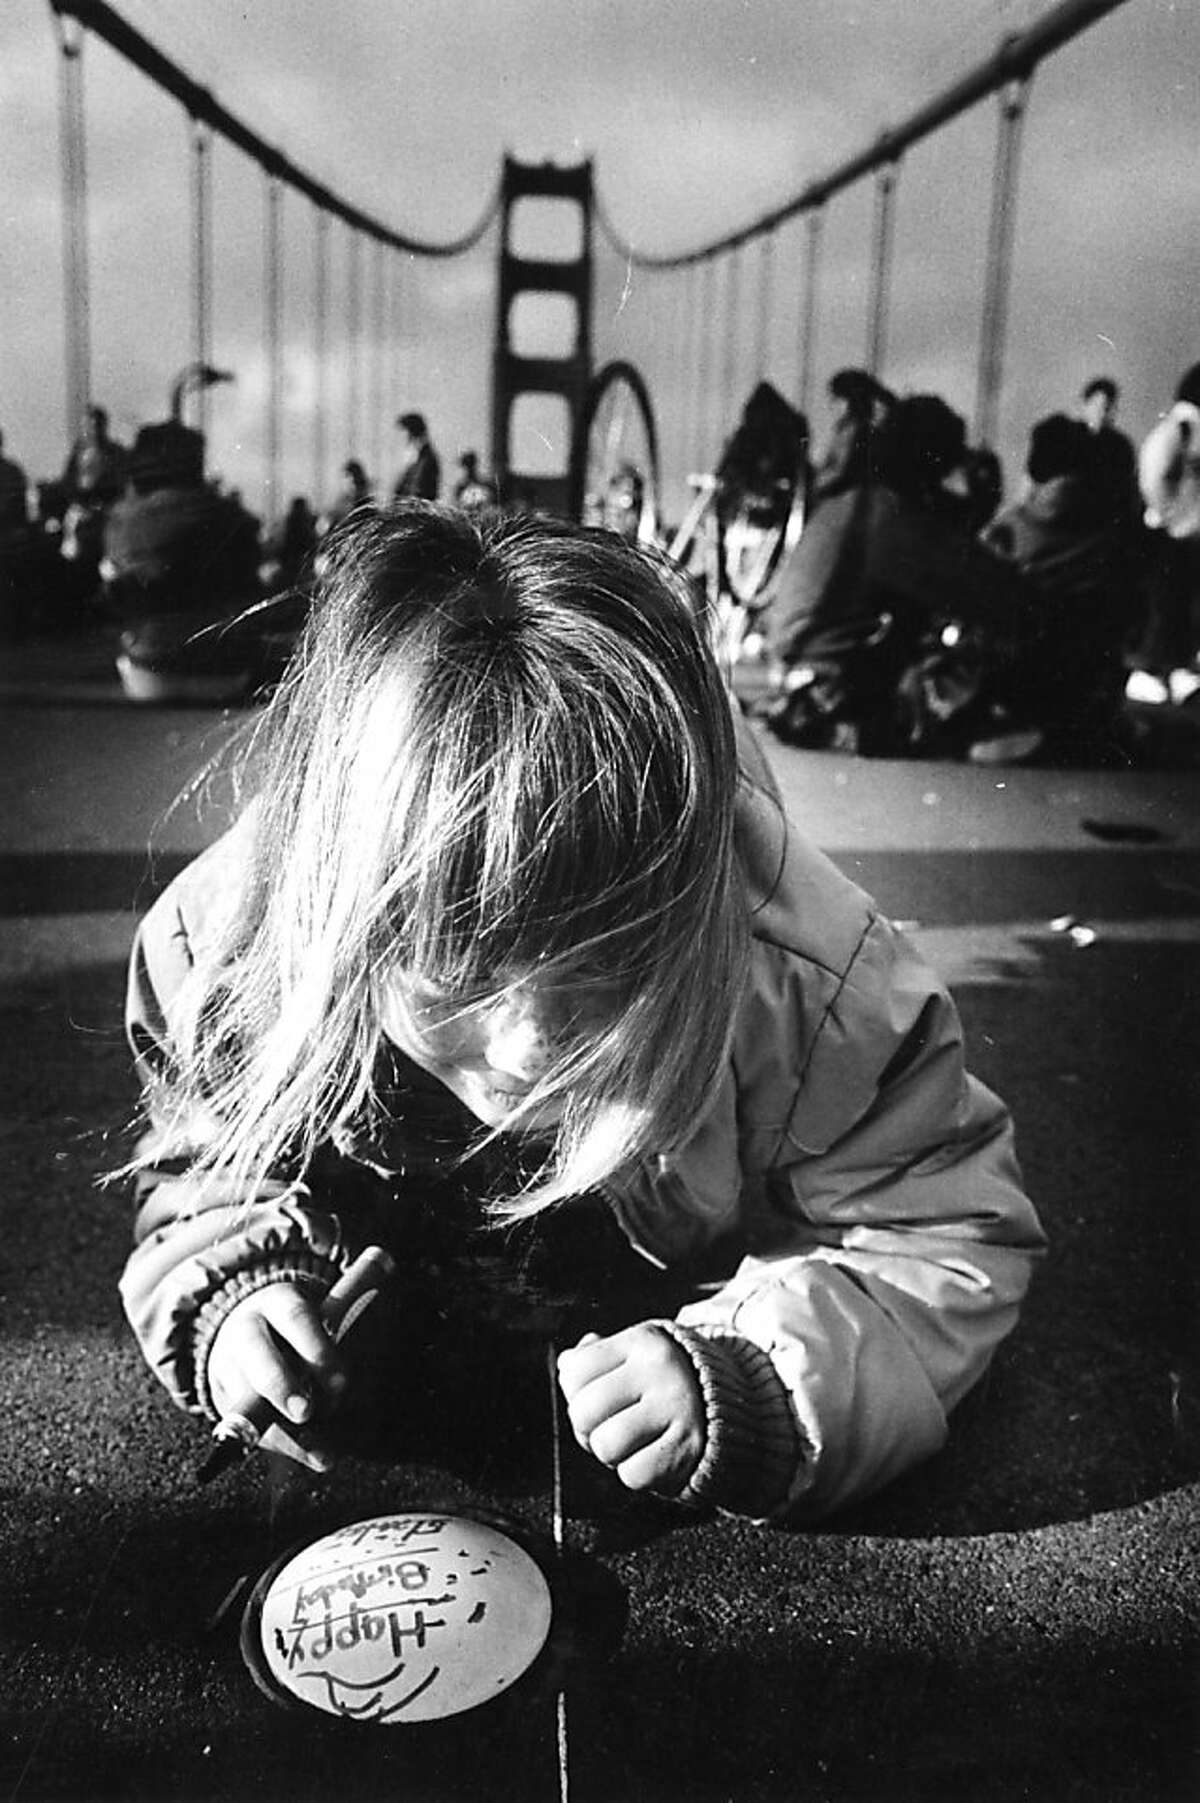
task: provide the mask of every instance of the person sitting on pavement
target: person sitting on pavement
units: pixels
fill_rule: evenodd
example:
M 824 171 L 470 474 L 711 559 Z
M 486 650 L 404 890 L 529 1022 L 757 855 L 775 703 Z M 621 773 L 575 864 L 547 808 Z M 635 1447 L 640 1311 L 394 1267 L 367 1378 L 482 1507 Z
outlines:
M 124 686 L 133 699 L 152 701 L 235 699 L 251 684 L 261 651 L 260 618 L 252 611 L 261 598 L 259 521 L 243 505 L 236 491 L 225 493 L 204 475 L 205 436 L 173 418 L 140 427 L 131 452 L 126 491 L 107 513 L 101 569 L 104 607 L 122 627 L 117 665 Z
M 1008 761 L 1043 755 L 1090 760 L 1118 750 L 1123 741 L 1119 720 L 1126 657 L 1144 616 L 1140 565 L 1125 522 L 1114 516 L 1106 464 L 1097 460 L 1093 433 L 1081 422 L 1057 413 L 1035 423 L 1030 436 L 1024 493 L 1000 512 L 980 537 L 984 547 L 1021 576 L 1016 605 L 1006 619 L 994 614 L 985 624 L 998 654 L 993 672 L 994 732 L 979 740 L 971 752 L 976 761 Z
M 398 416 L 396 423 L 405 441 L 405 459 L 393 490 L 394 499 L 416 498 L 436 501 L 439 497 L 441 484 L 440 460 L 430 438 L 427 422 L 421 412 L 409 411 Z
M 438 1382 L 446 1354 L 412 1338 L 412 1310 L 437 1317 L 481 1388 L 493 1373 L 479 1318 L 453 1319 L 452 1256 L 422 1264 L 422 1232 L 449 1231 L 443 1198 L 457 1185 L 460 1256 L 522 1259 L 520 1232 L 603 1219 L 691 1300 L 622 1318 L 603 1289 L 592 1301 L 608 1317 L 558 1354 L 557 1373 L 577 1441 L 628 1488 L 765 1521 L 815 1519 L 878 1488 L 944 1444 L 948 1418 L 1014 1325 L 1043 1237 L 1019 1178 L 1007 1110 L 964 1070 L 961 1025 L 948 993 L 892 922 L 791 824 L 760 748 L 737 716 L 684 579 L 664 558 L 608 532 L 556 520 L 403 504 L 339 535 L 295 674 L 268 712 L 258 795 L 231 830 L 172 883 L 141 924 L 131 960 L 128 1025 L 150 1122 L 134 1156 L 139 1209 L 121 1294 L 148 1362 L 182 1408 L 214 1419 L 254 1392 L 276 1412 L 263 1444 L 322 1469 L 348 1373 L 317 1312 L 331 1283 L 364 1243 L 382 1242 L 407 1285 L 381 1348 L 400 1370 L 399 1433 L 410 1432 L 412 1397 Z M 577 1296 L 595 1280 L 591 1260 L 576 1258 L 565 1278 Z
M 966 597 L 992 571 L 962 523 L 960 504 L 946 486 L 966 455 L 963 419 L 938 396 L 916 394 L 895 402 L 873 445 L 873 479 L 826 496 L 814 510 L 794 551 L 783 567 L 761 622 L 770 652 L 786 667 L 782 695 L 767 708 L 766 724 L 776 736 L 791 744 L 893 756 L 917 747 L 904 678 L 920 657 L 929 631 L 960 614 Z

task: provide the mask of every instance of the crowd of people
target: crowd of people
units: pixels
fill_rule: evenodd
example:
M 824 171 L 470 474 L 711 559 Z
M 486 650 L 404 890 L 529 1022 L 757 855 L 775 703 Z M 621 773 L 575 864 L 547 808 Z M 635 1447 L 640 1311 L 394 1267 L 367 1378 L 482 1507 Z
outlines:
M 828 380 L 829 429 L 814 449 L 806 420 L 764 383 L 756 390 L 718 465 L 720 508 L 743 506 L 753 470 L 788 468 L 804 497 L 804 527 L 751 607 L 751 638 L 771 667 L 765 723 L 785 743 L 871 754 L 970 757 L 974 762 L 1129 757 L 1139 711 L 1162 702 L 1185 706 L 1200 690 L 1200 365 L 1193 367 L 1139 454 L 1115 422 L 1120 390 L 1108 375 L 1088 381 L 1071 412 L 1054 412 L 1034 423 L 1017 491 L 1006 501 L 998 457 L 969 443 L 964 420 L 937 394 L 896 394 L 864 369 L 840 369 Z M 204 439 L 177 418 L 142 428 L 129 448 L 114 440 L 104 408 L 92 406 L 58 480 L 31 485 L 0 439 L 0 629 L 10 638 L 100 617 L 122 626 L 123 676 L 140 663 L 161 673 L 186 657 L 191 675 L 215 681 L 244 666 L 247 684 L 277 674 L 303 620 L 323 543 L 354 514 L 385 498 L 447 499 L 466 511 L 493 508 L 501 497 L 473 449 L 464 450 L 445 498 L 441 460 L 421 412 L 399 413 L 400 468 L 389 484 L 375 481 L 359 458 L 348 458 L 324 507 L 299 494 L 268 530 L 204 471 Z M 232 619 L 254 604 L 253 632 L 229 628 L 196 641 L 196 612 Z
M 170 419 L 141 427 L 130 446 L 113 438 L 106 409 L 91 405 L 59 477 L 31 484 L 22 465 L 5 454 L 0 432 L 0 638 L 50 637 L 92 624 L 113 625 L 119 633 L 118 669 L 127 689 L 139 699 L 231 699 L 276 680 L 307 613 L 313 578 L 328 537 L 358 510 L 369 508 L 388 493 L 355 457 L 343 463 L 337 490 L 322 508 L 295 494 L 280 519 L 265 525 L 220 480 L 206 475 L 204 436 L 183 423 L 174 404 Z M 440 460 L 423 415 L 409 410 L 397 418 L 402 454 L 390 492 L 394 498 L 438 499 L 443 485 Z M 452 499 L 467 511 L 494 503 L 496 486 L 480 469 L 478 452 L 466 449 L 460 458 Z
M 1127 703 L 1187 702 L 1200 689 L 1197 560 L 1200 532 L 1177 491 L 1195 494 L 1197 369 L 1184 376 L 1174 406 L 1139 454 L 1115 423 L 1119 387 L 1106 375 L 1088 381 L 1073 412 L 1052 413 L 1033 424 L 1017 494 L 1005 503 L 996 457 L 969 445 L 964 421 L 939 396 L 893 394 L 862 369 L 837 371 L 827 387 L 833 420 L 821 454 L 806 473 L 809 511 L 804 530 L 756 618 L 757 638 L 774 664 L 775 692 L 765 706 L 767 725 L 785 742 L 886 755 L 965 756 L 982 763 L 1036 760 L 1125 761 L 1136 752 L 1139 726 Z

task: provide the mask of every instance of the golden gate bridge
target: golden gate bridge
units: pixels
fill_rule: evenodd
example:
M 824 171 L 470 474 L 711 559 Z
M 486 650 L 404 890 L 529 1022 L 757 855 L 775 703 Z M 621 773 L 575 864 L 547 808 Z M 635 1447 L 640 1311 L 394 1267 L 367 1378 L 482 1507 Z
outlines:
M 414 342 L 428 344 L 438 330 L 434 276 L 465 258 L 489 259 L 494 294 L 490 386 L 490 456 L 503 495 L 572 513 L 595 507 L 623 470 L 636 472 L 643 530 L 656 533 L 685 516 L 696 472 L 712 472 L 748 392 L 767 380 L 807 413 L 821 353 L 823 252 L 829 214 L 850 190 L 871 191 L 869 230 L 861 247 L 864 295 L 861 366 L 886 379 L 895 317 L 892 270 L 903 217 L 905 158 L 965 113 L 988 102 L 997 110 L 990 188 L 978 197 L 989 221 L 980 277 L 973 435 L 977 445 L 994 445 L 1004 396 L 1006 343 L 1023 130 L 1039 68 L 1124 0 L 1062 0 L 901 121 L 767 211 L 720 237 L 672 251 L 647 251 L 629 240 L 607 206 L 591 161 L 567 167 L 507 159 L 475 222 L 455 237 L 437 241 L 409 234 L 317 180 L 226 106 L 103 0 L 49 0 L 59 48 L 63 235 L 65 414 L 70 439 L 92 402 L 86 45 L 100 39 L 181 108 L 188 132 L 190 239 L 190 342 L 178 348 L 190 367 L 211 370 L 224 362 L 214 320 L 213 162 L 228 154 L 250 161 L 262 183 L 262 333 L 261 508 L 269 524 L 307 461 L 315 494 L 325 489 L 332 444 L 368 447 L 378 469 Z M 211 389 L 200 381 L 184 385 L 176 401 L 202 432 L 214 424 Z M 300 402 L 285 396 L 285 362 L 303 337 L 312 375 Z M 311 237 L 311 270 L 301 298 L 289 292 L 285 273 L 305 232 Z M 334 357 L 335 311 L 341 356 Z

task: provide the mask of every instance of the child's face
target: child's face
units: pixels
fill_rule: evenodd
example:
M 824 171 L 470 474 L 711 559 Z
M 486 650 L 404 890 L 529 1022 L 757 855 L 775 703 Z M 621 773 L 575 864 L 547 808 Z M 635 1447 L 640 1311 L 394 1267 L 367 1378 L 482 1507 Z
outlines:
M 384 1032 L 415 1062 L 440 1081 L 487 1127 L 498 1127 L 527 1097 L 568 1043 L 606 1023 L 613 1001 L 593 988 L 582 990 L 527 981 L 501 995 L 476 1002 L 455 1000 L 415 980 L 396 978 L 380 999 Z M 555 1126 L 562 1106 L 550 1104 L 524 1121 L 527 1131 Z M 406 1015 L 416 1029 L 416 1038 L 405 1030 Z

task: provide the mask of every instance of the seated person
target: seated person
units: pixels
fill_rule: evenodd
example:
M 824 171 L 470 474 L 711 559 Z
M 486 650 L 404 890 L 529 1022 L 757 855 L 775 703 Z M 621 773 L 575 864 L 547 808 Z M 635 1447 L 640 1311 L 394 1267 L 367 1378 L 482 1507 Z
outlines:
M 906 669 L 918 658 L 927 635 L 962 608 L 964 596 L 996 575 L 962 524 L 960 507 L 945 485 L 965 454 L 965 427 L 960 417 L 936 396 L 915 395 L 898 401 L 875 439 L 873 479 L 828 495 L 814 510 L 796 548 L 784 566 L 762 622 L 769 648 L 789 668 L 784 697 L 767 714 L 768 727 L 787 742 L 893 754 L 903 751 L 910 728 L 897 702 Z
M 1069 747 L 1072 741 L 1115 722 L 1124 680 L 1125 655 L 1142 619 L 1140 571 L 1133 543 L 1123 523 L 1114 520 L 1104 469 L 1097 463 L 1093 434 L 1084 423 L 1057 413 L 1038 422 L 1032 430 L 1026 464 L 1027 484 L 1021 498 L 998 514 L 980 537 L 984 546 L 1021 575 L 1020 603 L 1006 615 L 980 616 L 980 624 L 1002 650 L 1002 667 L 997 672 L 994 693 L 1004 716 Z

